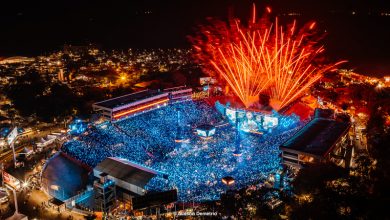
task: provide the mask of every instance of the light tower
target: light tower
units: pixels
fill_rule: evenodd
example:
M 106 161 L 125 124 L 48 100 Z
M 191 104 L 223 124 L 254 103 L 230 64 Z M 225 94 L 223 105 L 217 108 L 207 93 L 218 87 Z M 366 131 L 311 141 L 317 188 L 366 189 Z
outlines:
M 17 165 L 16 157 L 14 144 L 18 136 L 18 132 L 17 127 L 14 127 L 8 135 L 7 137 L 7 141 L 9 145 L 12 149 L 13 152 L 14 166 L 16 169 Z
M 233 155 L 239 157 L 237 156 L 241 156 L 241 154 L 242 154 L 240 145 L 241 141 L 239 127 L 239 122 L 238 111 L 235 112 L 236 118 L 236 127 L 235 144 L 235 152 L 234 150 Z
M 177 132 L 175 142 L 179 143 L 184 142 L 186 142 L 187 141 L 185 133 L 185 130 L 182 120 L 180 109 L 178 109 L 177 112 Z
M 16 169 L 17 165 L 15 150 L 14 144 L 18 136 L 18 131 L 16 125 L 7 136 L 7 141 L 9 145 L 12 149 L 13 152 L 14 166 Z M 15 210 L 15 211 L 14 215 L 6 219 L 27 219 L 26 216 L 20 213 L 19 213 L 17 196 L 16 191 L 16 190 L 14 187 L 6 185 L 7 187 L 8 188 L 13 191 Z M 4 180 L 4 171 L 2 169 L 3 178 L 3 182 Z

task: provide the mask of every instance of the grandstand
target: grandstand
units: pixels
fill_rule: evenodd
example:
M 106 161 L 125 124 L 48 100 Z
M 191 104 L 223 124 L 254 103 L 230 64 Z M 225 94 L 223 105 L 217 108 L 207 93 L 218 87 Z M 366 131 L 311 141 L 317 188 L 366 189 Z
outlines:
M 184 86 L 179 86 L 181 87 L 177 87 L 161 90 L 144 90 L 139 92 L 133 93 L 118 97 L 99 102 L 93 104 L 93 110 L 108 120 L 113 121 L 117 121 L 137 114 L 137 113 L 149 111 L 160 107 L 169 103 L 178 102 L 191 99 L 192 89 Z
M 162 91 L 167 94 L 168 94 L 168 98 L 169 98 L 171 103 L 191 99 L 192 93 L 192 88 L 190 88 L 183 86 L 179 86 L 181 87 L 176 87 L 165 89 Z

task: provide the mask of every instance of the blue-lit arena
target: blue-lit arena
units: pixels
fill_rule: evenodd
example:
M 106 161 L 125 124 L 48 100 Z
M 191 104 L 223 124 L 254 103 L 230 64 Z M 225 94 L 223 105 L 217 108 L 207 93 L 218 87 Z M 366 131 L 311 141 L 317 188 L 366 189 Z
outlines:
M 106 123 L 91 127 L 83 134 L 75 137 L 70 141 L 64 144 L 62 150 L 69 155 L 93 167 L 108 157 L 120 157 L 158 171 L 165 175 L 161 175 L 154 178 L 147 184 L 146 189 L 152 191 L 162 191 L 177 188 L 180 201 L 202 201 L 219 199 L 221 193 L 228 189 L 221 181 L 223 177 L 230 176 L 235 179 L 235 187 L 240 188 L 252 184 L 257 184 L 262 179 L 280 168 L 279 145 L 294 134 L 299 127 L 299 123 L 291 123 L 288 127 L 282 126 L 261 133 L 238 132 L 234 124 L 214 107 L 201 101 L 187 101 L 179 103 L 171 104 L 113 123 Z M 196 132 L 197 126 L 208 124 L 215 126 L 216 130 L 214 135 L 208 139 L 201 138 Z M 240 156 L 233 154 L 240 147 Z M 178 136 L 186 141 L 177 142 Z

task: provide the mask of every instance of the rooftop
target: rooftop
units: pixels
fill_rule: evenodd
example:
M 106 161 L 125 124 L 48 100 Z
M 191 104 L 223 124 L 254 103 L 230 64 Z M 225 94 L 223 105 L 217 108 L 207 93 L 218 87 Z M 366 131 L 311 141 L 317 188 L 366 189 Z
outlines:
M 56 206 L 60 206 L 64 204 L 64 202 L 58 199 L 53 197 L 53 198 L 50 199 L 49 202 L 54 205 Z
M 119 179 L 131 184 L 135 185 L 139 187 L 144 187 L 148 183 L 150 179 L 157 175 L 157 172 L 153 170 L 140 165 L 136 164 L 124 159 L 112 157 L 108 157 L 95 167 L 95 170 L 99 170 L 97 171 L 105 173 L 115 178 Z
M 301 152 L 317 156 L 324 156 L 335 145 L 339 138 L 347 132 L 350 127 L 350 123 L 341 122 L 334 120 L 323 118 L 316 118 L 311 121 L 299 131 L 292 137 L 280 146 L 281 149 L 284 150 L 288 149 Z
M 179 87 L 174 87 L 165 89 L 162 91 L 167 92 L 173 92 L 182 90 L 187 89 L 189 89 L 189 87 L 183 86 L 177 86 Z
M 335 114 L 334 110 L 330 109 L 326 109 L 316 108 L 314 114 L 315 118 L 326 118 L 330 119 L 334 117 L 334 112 Z
M 208 124 L 202 124 L 204 125 L 199 125 L 196 129 L 207 131 L 209 131 L 216 128 L 215 127 L 215 126 Z
M 116 107 L 122 106 L 133 102 L 141 100 L 147 98 L 155 96 L 163 93 L 163 92 L 156 90 L 144 90 L 142 91 L 125 95 L 114 98 L 99 102 L 95 103 L 95 105 L 96 105 L 112 109 Z

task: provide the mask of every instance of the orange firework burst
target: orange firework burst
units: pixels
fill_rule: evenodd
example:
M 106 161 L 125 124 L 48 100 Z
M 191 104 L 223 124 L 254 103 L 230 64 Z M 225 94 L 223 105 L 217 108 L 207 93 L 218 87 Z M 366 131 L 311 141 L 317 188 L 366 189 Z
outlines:
M 271 105 L 274 109 L 279 110 L 304 94 L 306 90 L 322 77 L 324 72 L 331 70 L 342 62 L 325 65 L 319 63 L 318 55 L 324 51 L 323 47 L 317 44 L 319 37 L 314 34 L 315 21 L 306 25 L 301 29 L 297 29 L 295 21 L 287 26 L 279 25 L 276 17 L 274 24 L 265 18 L 257 20 L 255 6 L 253 6 L 253 15 L 246 26 L 236 19 L 227 23 L 220 21 L 212 20 L 210 25 L 200 27 L 199 35 L 191 39 L 194 45 L 195 57 L 203 66 L 205 71 L 211 75 L 216 74 L 226 81 L 226 82 L 247 108 L 257 101 L 260 93 L 267 93 L 271 100 Z M 269 13 L 272 9 L 266 8 Z

